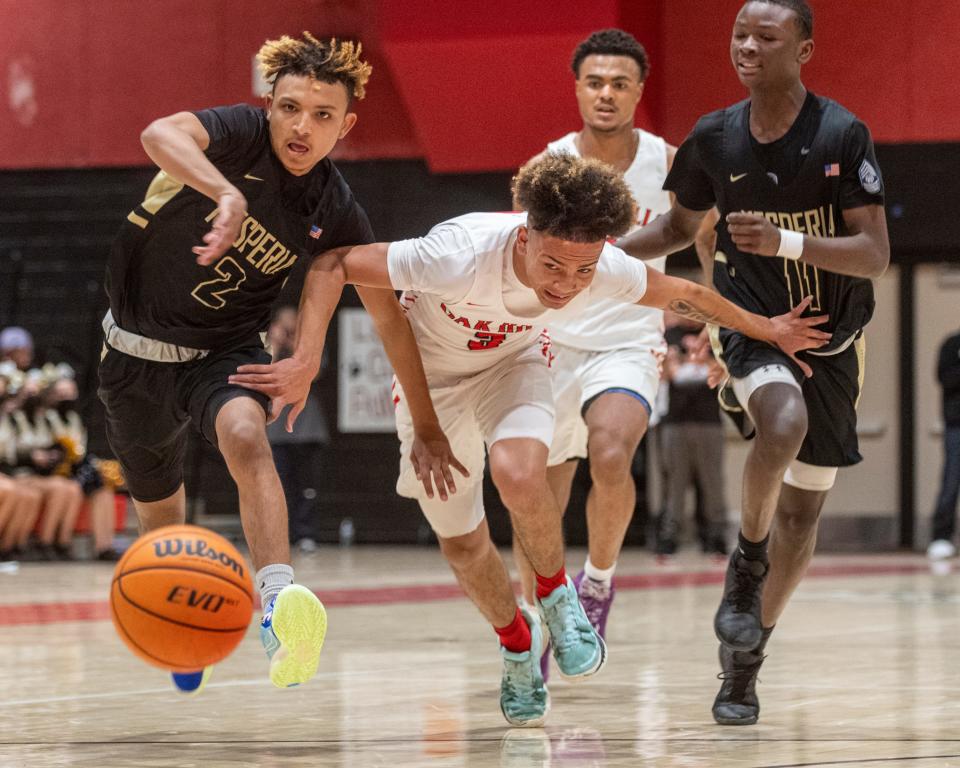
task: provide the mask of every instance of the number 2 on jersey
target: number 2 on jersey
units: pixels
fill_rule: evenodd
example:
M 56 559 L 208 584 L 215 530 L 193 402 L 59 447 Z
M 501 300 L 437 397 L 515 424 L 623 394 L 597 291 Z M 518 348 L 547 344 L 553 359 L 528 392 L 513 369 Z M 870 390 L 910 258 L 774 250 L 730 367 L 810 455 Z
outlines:
M 220 309 L 224 307 L 226 302 L 222 295 L 238 290 L 240 285 L 247 279 L 242 267 L 231 257 L 225 256 L 213 267 L 220 277 L 199 283 L 191 293 L 193 297 L 206 306 L 213 309 Z

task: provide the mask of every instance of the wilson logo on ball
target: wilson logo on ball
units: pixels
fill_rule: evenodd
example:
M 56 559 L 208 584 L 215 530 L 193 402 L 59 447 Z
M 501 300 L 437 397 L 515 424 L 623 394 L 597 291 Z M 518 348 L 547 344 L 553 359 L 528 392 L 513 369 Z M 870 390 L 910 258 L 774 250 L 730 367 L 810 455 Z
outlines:
M 153 543 L 156 558 L 173 557 L 181 555 L 196 556 L 219 562 L 232 570 L 242 578 L 244 574 L 244 566 L 226 552 L 219 552 L 202 540 L 165 539 Z

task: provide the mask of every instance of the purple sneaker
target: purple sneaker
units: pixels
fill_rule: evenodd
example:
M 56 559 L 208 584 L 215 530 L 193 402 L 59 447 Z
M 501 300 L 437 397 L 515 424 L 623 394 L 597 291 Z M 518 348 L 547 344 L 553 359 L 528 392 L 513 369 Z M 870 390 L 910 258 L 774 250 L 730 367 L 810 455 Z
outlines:
M 608 586 L 585 576 L 582 570 L 574 579 L 574 583 L 584 610 L 591 624 L 596 630 L 600 637 L 605 639 L 605 632 L 608 615 L 615 595 L 615 588 L 612 583 Z

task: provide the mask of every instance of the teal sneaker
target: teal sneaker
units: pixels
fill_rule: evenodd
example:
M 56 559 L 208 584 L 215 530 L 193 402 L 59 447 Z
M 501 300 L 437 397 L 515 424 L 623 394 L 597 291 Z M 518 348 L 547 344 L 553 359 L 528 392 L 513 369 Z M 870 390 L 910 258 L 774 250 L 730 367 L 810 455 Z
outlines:
M 265 609 L 260 628 L 261 641 L 270 660 L 270 680 L 276 687 L 285 688 L 305 683 L 316 673 L 327 626 L 326 610 L 320 600 L 308 588 L 291 583 L 272 599 Z
M 511 652 L 501 646 L 503 665 L 500 700 L 501 711 L 506 719 L 511 725 L 521 727 L 534 727 L 543 725 L 550 708 L 550 698 L 540 671 L 540 658 L 543 646 L 543 634 L 539 620 L 527 609 L 521 607 L 521 612 L 531 631 L 531 649 L 521 653 Z
M 567 576 L 565 585 L 558 587 L 544 599 L 537 598 L 537 604 L 544 623 L 548 627 L 553 650 L 553 655 L 562 676 L 568 679 L 577 679 L 596 674 L 606 661 L 606 647 L 604 641 L 591 624 L 581 604 L 573 581 Z
M 172 672 L 171 674 L 174 685 L 178 691 L 186 696 L 194 696 L 200 693 L 210 678 L 213 670 L 213 666 L 207 666 L 202 671 L 187 673 L 180 673 Z

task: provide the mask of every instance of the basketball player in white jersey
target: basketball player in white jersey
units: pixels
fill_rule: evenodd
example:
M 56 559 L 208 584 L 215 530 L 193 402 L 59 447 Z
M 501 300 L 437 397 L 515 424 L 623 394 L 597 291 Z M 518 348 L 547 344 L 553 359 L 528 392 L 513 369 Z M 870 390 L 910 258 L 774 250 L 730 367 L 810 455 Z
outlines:
M 318 257 L 311 267 L 301 305 L 309 329 L 329 321 L 345 283 L 403 290 L 401 301 L 416 337 L 431 397 L 443 429 L 465 467 L 464 478 L 444 478 L 453 495 L 438 500 L 419 482 L 428 469 L 408 460 L 414 436 L 405 392 L 394 388 L 401 453 L 398 493 L 418 500 L 459 583 L 499 636 L 503 661 L 500 705 L 508 722 L 522 727 L 543 724 L 550 702 L 540 669 L 541 623 L 532 611 L 519 609 L 504 563 L 491 540 L 483 510 L 482 483 L 486 447 L 493 479 L 535 572 L 537 609 L 547 629 L 561 675 L 582 679 L 599 671 L 606 657 L 604 642 L 589 623 L 565 568 L 560 513 L 545 476 L 554 416 L 549 343 L 540 330 L 555 317 L 575 316 L 600 298 L 674 309 L 683 315 L 714 321 L 776 344 L 789 354 L 826 343 L 814 320 L 799 320 L 804 307 L 772 320 L 744 312 L 703 287 L 656 273 L 607 242 L 607 238 L 628 231 L 634 219 L 634 202 L 621 176 L 600 162 L 561 155 L 524 167 L 514 182 L 515 198 L 528 213 L 472 213 L 437 225 L 423 238 L 340 249 Z M 289 358 L 267 366 L 243 366 L 231 380 L 274 397 L 274 409 L 292 401 L 295 408 L 308 395 L 311 374 Z M 298 339 L 296 354 L 315 358 L 322 338 Z
M 579 315 L 551 320 L 549 331 L 554 350 L 554 385 L 557 415 L 547 477 L 562 510 L 566 508 L 578 462 L 589 454 L 592 485 L 585 505 L 590 549 L 583 570 L 574 578 L 583 606 L 594 627 L 603 637 L 614 593 L 613 576 L 620 550 L 636 504 L 636 488 L 629 468 L 646 429 L 660 380 L 660 366 L 666 350 L 663 334 L 663 312 L 658 308 L 600 299 Z M 677 149 L 659 137 L 633 126 L 650 66 L 644 47 L 631 35 L 617 28 L 594 32 L 576 48 L 571 59 L 583 128 L 549 144 L 544 154 L 565 154 L 602 160 L 622 174 L 638 205 L 634 228 L 641 227 L 671 208 L 670 194 L 661 189 Z M 514 551 L 527 601 L 533 598 L 533 576 L 515 537 Z M 663 272 L 666 258 L 647 260 L 647 267 Z

